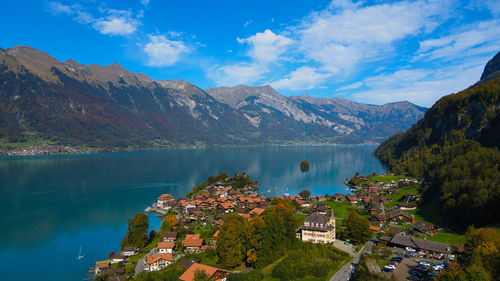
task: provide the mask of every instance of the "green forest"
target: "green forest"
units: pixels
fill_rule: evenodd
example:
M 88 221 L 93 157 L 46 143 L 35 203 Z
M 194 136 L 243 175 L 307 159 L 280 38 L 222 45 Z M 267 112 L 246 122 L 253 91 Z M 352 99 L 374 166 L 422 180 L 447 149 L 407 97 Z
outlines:
M 500 151 L 500 135 L 497 131 L 500 127 L 500 111 L 498 106 L 500 102 L 500 79 L 496 79 L 478 85 L 458 93 L 441 98 L 432 108 L 428 110 L 424 118 L 405 133 L 399 133 L 384 142 L 375 150 L 375 155 L 394 172 L 419 177 L 433 184 L 425 195 L 429 199 L 438 197 L 443 210 L 447 216 L 456 225 L 463 227 L 470 225 L 487 225 L 498 222 L 500 218 L 500 205 L 496 203 L 500 198 Z

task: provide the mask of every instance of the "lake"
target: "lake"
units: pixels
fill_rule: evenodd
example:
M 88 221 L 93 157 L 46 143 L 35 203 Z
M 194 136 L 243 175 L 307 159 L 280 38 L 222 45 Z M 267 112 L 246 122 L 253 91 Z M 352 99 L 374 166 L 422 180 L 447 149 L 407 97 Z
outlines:
M 324 194 L 347 193 L 344 179 L 353 176 L 355 172 L 363 174 L 384 172 L 380 162 L 371 155 L 375 146 L 324 146 L 320 147 L 263 147 L 219 148 L 82 155 L 68 155 L 13 157 L 0 158 L 0 267 L 3 280 L 31 280 L 36 279 L 56 281 L 81 280 L 87 278 L 87 270 L 98 260 L 106 259 L 111 251 L 119 252 L 120 242 L 126 231 L 126 218 L 131 217 L 153 203 L 161 193 L 170 193 L 176 197 L 183 197 L 195 185 L 205 180 L 208 176 L 226 172 L 232 175 L 237 172 L 245 172 L 260 183 L 260 192 L 265 195 L 297 194 L 304 189 L 309 189 L 313 195 Z M 300 172 L 300 162 L 306 159 L 310 161 L 310 169 L 307 173 Z M 159 229 L 160 219 L 150 214 L 150 227 Z M 80 246 L 87 258 L 76 261 Z

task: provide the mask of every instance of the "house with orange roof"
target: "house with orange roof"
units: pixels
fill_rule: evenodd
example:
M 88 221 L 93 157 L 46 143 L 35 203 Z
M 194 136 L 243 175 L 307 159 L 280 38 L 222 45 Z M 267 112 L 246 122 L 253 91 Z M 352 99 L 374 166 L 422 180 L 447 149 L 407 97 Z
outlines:
M 250 213 L 252 215 L 261 215 L 265 210 L 266 209 L 259 208 L 255 208 L 251 210 Z
M 175 248 L 175 242 L 169 241 L 171 242 L 158 242 L 157 247 L 159 253 L 172 253 L 174 248 Z
M 224 269 L 216 267 L 201 264 L 197 263 L 193 263 L 179 278 L 179 280 L 184 281 L 193 281 L 195 277 L 195 273 L 198 271 L 202 271 L 207 275 L 209 276 L 209 280 L 225 281 L 227 276 L 228 271 Z
M 234 205 L 230 202 L 219 203 L 220 210 L 225 212 L 226 213 L 233 212 L 234 209 Z
M 248 219 L 252 216 L 248 213 L 238 213 L 238 215 L 243 217 L 247 219 Z
M 150 271 L 154 271 L 159 270 L 167 266 L 174 261 L 174 260 L 171 254 L 168 254 L 164 253 L 162 254 L 157 254 L 151 255 L 146 257 L 145 264 L 146 265 L 145 269 Z
M 200 249 L 203 243 L 203 239 L 200 238 L 200 234 L 187 234 L 186 237 L 182 243 L 183 246 L 187 248 L 185 249 L 188 251 L 200 251 Z

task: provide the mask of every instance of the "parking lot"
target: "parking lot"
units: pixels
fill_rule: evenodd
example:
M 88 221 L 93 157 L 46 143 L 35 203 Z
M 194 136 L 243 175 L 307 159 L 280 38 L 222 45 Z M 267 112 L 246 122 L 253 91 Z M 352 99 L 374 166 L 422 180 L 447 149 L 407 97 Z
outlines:
M 423 260 L 427 261 L 432 264 L 437 263 L 442 263 L 443 261 L 444 260 L 439 260 L 424 258 L 404 258 L 401 263 L 397 266 L 395 270 L 391 272 L 382 272 L 382 276 L 390 278 L 393 274 L 397 279 L 398 280 L 406 280 L 410 276 L 410 272 L 418 267 L 420 261 Z

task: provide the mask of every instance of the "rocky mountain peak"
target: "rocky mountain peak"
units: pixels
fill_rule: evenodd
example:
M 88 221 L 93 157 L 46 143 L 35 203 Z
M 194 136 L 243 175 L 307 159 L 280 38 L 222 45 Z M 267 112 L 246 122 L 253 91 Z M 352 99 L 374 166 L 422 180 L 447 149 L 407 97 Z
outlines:
M 487 79 L 488 80 L 494 79 L 500 77 L 500 52 L 499 52 L 490 60 L 488 62 L 485 67 L 480 79 L 483 80 Z

